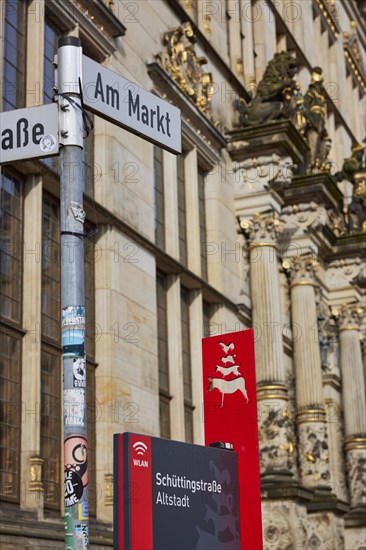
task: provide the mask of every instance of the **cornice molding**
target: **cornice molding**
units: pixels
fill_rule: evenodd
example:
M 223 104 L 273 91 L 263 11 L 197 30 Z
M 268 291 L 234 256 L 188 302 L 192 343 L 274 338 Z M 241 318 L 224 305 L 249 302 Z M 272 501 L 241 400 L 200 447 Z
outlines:
M 78 26 L 79 30 L 79 37 L 89 53 L 98 61 L 102 61 L 115 52 L 114 38 L 124 36 L 126 29 L 121 22 L 101 0 L 58 0 L 58 2 L 45 2 L 46 15 L 63 31 L 69 31 Z

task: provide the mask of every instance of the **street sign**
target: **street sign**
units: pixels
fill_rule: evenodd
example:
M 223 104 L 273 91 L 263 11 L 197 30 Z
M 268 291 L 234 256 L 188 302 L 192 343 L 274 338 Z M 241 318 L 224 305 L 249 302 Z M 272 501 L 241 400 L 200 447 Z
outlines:
M 180 110 L 157 96 L 144 90 L 134 83 L 123 78 L 116 73 L 83 55 L 82 60 L 82 76 L 83 102 L 86 107 L 103 118 L 128 130 L 151 142 L 156 144 L 173 153 L 181 153 L 181 131 Z
M 23 109 L 19 109 L 0 113 L 0 164 L 33 158 L 39 158 L 57 155 L 59 150 L 58 129 L 58 107 L 56 103 Z
M 262 539 L 261 504 L 257 409 L 254 346 L 254 330 L 244 330 L 236 332 L 209 337 L 202 340 L 203 386 L 205 442 L 207 446 L 215 442 L 224 442 L 231 443 L 238 454 L 238 469 L 240 493 L 240 525 L 243 550 L 263 550 Z
M 198 549 L 205 550 L 238 550 L 240 546 L 240 536 L 238 490 L 238 474 L 237 453 L 230 451 L 135 434 L 114 434 L 114 550 L 139 550 L 143 549 L 166 550 Z

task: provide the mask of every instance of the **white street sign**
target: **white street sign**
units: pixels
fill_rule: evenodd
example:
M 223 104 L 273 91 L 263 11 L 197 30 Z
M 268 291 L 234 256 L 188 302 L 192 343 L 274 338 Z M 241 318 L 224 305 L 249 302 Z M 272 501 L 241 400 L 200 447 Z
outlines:
M 102 117 L 174 153 L 181 153 L 181 129 L 180 110 L 157 96 L 142 89 L 136 84 L 127 80 L 96 62 L 83 55 L 82 64 L 83 101 L 85 106 Z
M 59 149 L 58 130 L 58 106 L 54 103 L 30 108 L 13 110 L 0 113 L 0 164 L 33 158 L 38 158 L 50 156 L 58 154 Z

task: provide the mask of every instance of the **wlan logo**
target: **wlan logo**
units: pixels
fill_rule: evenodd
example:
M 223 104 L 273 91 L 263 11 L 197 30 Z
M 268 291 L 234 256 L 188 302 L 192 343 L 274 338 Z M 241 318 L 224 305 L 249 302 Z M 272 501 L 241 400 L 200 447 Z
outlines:
M 146 444 L 142 441 L 138 441 L 133 444 L 133 448 L 137 455 L 144 455 L 148 448 Z M 135 466 L 144 467 L 148 467 L 148 461 L 137 458 L 133 458 L 133 465 Z

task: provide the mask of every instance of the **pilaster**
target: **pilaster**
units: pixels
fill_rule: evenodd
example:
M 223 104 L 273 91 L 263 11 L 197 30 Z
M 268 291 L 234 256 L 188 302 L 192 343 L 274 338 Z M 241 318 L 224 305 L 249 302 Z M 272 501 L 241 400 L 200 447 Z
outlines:
M 41 390 L 41 290 L 42 268 L 41 246 L 42 238 L 42 178 L 38 175 L 27 176 L 25 183 L 24 202 L 24 243 L 23 266 L 23 280 L 28 282 L 23 288 L 23 327 L 25 334 L 22 344 L 23 367 L 22 372 L 22 382 L 21 465 L 21 507 L 25 509 L 43 513 L 43 493 L 41 479 L 37 485 L 32 484 L 32 461 L 34 457 L 40 456 L 40 442 L 41 408 L 40 400 Z
M 366 513 L 366 495 L 364 473 L 366 458 L 366 408 L 365 387 L 360 340 L 360 326 L 364 316 L 363 309 L 356 304 L 342 306 L 339 310 L 339 330 L 340 338 L 343 400 L 344 406 L 345 430 L 345 447 L 350 494 L 351 509 L 363 508 Z

